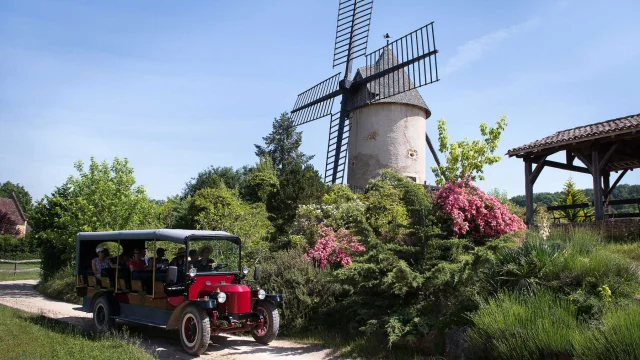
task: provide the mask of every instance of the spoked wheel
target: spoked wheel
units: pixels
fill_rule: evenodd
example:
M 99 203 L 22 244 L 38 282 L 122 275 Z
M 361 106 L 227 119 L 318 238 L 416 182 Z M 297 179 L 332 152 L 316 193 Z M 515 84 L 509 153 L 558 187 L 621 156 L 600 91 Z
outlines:
M 204 310 L 200 307 L 196 305 L 188 305 L 185 309 L 182 315 L 180 324 L 180 336 L 183 347 L 189 354 L 196 355 L 200 355 L 205 352 L 208 346 L 211 332 L 209 318 Z
M 112 317 L 112 311 L 109 303 L 105 297 L 100 297 L 95 303 L 93 307 L 93 320 L 94 326 L 96 331 L 100 333 L 109 331 L 115 327 L 115 321 Z
M 256 306 L 255 311 L 261 314 L 265 320 L 262 328 L 252 330 L 252 335 L 256 342 L 267 345 L 276 338 L 279 328 L 279 315 L 276 305 L 269 301 L 259 301 Z

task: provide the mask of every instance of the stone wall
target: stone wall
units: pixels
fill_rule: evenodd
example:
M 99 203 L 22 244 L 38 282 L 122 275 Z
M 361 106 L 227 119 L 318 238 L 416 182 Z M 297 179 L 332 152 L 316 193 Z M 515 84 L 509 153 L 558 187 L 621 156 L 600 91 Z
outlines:
M 552 227 L 559 228 L 563 228 L 568 230 L 576 228 L 585 228 L 600 231 L 608 238 L 617 239 L 640 239 L 640 218 L 623 218 L 621 219 L 610 219 L 602 221 L 598 221 L 581 223 L 553 224 Z

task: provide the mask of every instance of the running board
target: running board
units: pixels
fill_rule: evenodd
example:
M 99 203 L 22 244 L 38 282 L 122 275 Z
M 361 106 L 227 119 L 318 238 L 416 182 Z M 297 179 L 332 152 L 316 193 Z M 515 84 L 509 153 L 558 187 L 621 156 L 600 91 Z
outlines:
M 113 319 L 118 320 L 136 323 L 146 325 L 162 328 L 166 328 L 166 325 L 164 325 L 157 323 L 151 322 L 144 320 L 133 318 L 118 316 L 112 316 Z

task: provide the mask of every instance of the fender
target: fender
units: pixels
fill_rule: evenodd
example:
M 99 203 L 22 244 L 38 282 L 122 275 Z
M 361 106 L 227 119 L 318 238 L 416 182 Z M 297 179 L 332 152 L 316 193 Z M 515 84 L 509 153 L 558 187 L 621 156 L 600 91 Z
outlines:
M 185 307 L 191 304 L 197 304 L 205 309 L 217 309 L 217 304 L 216 300 L 209 300 L 207 301 L 186 301 L 182 303 L 175 309 L 174 309 L 172 314 L 167 323 L 166 328 L 168 330 L 177 329 L 179 326 L 181 316 L 183 311 Z
M 266 294 L 265 298 L 262 300 L 268 300 L 272 302 L 277 305 L 278 304 L 282 302 L 282 295 L 280 294 Z M 253 290 L 251 291 L 252 301 L 259 301 L 258 294 L 258 290 Z

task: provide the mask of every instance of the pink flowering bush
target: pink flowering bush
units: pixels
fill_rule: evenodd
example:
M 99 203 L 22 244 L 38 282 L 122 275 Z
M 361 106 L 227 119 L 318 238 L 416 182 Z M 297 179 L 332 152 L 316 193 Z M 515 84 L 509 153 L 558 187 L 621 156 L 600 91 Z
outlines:
M 470 181 L 464 180 L 446 184 L 437 194 L 435 200 L 436 206 L 441 214 L 450 219 L 454 237 L 469 237 L 475 240 L 485 241 L 498 238 L 508 233 L 512 233 L 526 228 L 524 222 L 517 216 L 510 213 L 507 206 L 499 202 L 497 198 L 487 195 Z
M 321 224 L 319 227 L 319 238 L 314 247 L 309 248 L 306 254 L 306 260 L 315 262 L 322 270 L 329 266 L 333 266 L 346 267 L 352 263 L 351 253 L 359 253 L 365 250 L 364 246 L 357 241 L 354 236 L 350 235 L 343 227 L 336 232 L 330 227 L 325 226 Z

